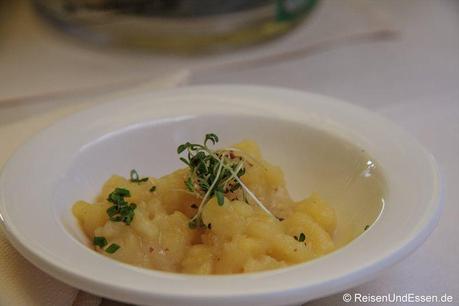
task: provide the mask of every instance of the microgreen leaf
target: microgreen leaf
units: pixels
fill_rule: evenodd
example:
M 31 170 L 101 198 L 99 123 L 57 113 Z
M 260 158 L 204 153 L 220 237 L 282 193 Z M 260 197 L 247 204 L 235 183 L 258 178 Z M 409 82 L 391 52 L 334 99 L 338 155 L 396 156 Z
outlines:
M 204 145 L 208 145 L 207 144 L 208 141 L 212 142 L 213 145 L 215 145 L 219 140 L 218 136 L 213 133 L 210 133 L 205 135 Z
M 187 149 L 188 145 L 187 147 L 187 144 L 182 144 L 178 146 L 177 149 L 177 153 L 180 154 Z
M 185 184 L 189 191 L 193 192 L 194 190 L 194 186 L 192 181 L 191 176 L 185 181 Z
M 215 191 L 215 195 L 217 200 L 218 205 L 221 206 L 224 204 L 224 196 L 222 192 L 220 191 Z
M 187 165 L 190 166 L 189 162 L 184 158 L 182 157 L 180 157 L 180 160 Z

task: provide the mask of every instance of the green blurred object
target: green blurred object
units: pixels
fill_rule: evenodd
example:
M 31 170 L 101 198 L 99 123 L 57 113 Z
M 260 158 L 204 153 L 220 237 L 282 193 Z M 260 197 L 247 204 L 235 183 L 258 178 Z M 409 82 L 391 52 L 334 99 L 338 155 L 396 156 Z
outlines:
M 301 22 L 315 7 L 319 0 L 34 0 L 39 11 L 61 29 L 98 44 L 140 48 L 171 53 L 192 54 L 217 52 L 253 44 L 276 37 L 287 32 Z

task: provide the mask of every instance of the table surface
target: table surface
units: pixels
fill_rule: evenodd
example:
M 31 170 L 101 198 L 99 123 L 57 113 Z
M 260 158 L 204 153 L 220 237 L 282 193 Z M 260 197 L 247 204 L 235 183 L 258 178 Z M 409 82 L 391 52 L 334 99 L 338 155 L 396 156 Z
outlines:
M 303 58 L 239 71 L 217 72 L 194 76 L 192 84 L 215 84 L 232 83 L 255 84 L 288 87 L 333 96 L 360 105 L 383 115 L 399 124 L 415 136 L 435 157 L 440 167 L 445 186 L 445 207 L 438 226 L 426 242 L 412 255 L 380 274 L 377 278 L 349 291 L 364 294 L 381 295 L 414 293 L 420 295 L 453 295 L 455 305 L 459 305 L 459 200 L 459 9 L 459 2 L 451 0 L 372 1 L 383 11 L 390 15 L 395 27 L 401 31 L 400 37 L 391 41 L 365 42 L 343 46 L 322 52 Z M 311 302 L 306 305 L 344 305 L 341 293 Z

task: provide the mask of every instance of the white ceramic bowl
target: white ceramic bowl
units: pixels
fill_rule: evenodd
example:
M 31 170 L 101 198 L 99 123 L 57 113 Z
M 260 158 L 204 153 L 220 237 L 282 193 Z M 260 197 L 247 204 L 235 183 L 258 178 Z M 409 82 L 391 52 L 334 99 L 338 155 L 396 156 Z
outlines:
M 0 180 L 0 212 L 5 231 L 12 244 L 31 262 L 56 278 L 81 289 L 110 298 L 145 305 L 293 305 L 340 291 L 364 282 L 411 252 L 424 241 L 437 222 L 440 206 L 440 192 L 438 172 L 433 159 L 415 140 L 389 121 L 364 109 L 323 96 L 276 88 L 237 86 L 208 86 L 183 88 L 147 93 L 103 104 L 68 117 L 44 130 L 20 148 L 4 167 Z M 167 273 L 138 268 L 111 260 L 91 250 L 70 211 L 71 205 L 78 199 L 91 200 L 98 192 L 103 182 L 113 173 L 126 174 L 134 167 L 143 175 L 160 176 L 180 166 L 175 151 L 177 145 L 189 140 L 199 141 L 205 132 L 216 132 L 226 145 L 248 137 L 260 143 L 267 159 L 285 169 L 288 185 L 296 199 L 316 190 L 329 199 L 338 211 L 339 223 L 350 229 L 352 222 L 363 234 L 349 244 L 330 254 L 307 263 L 273 271 L 233 276 L 195 276 Z M 378 168 L 365 176 L 361 162 L 369 158 Z M 364 224 L 375 221 L 373 225 L 363 233 Z M 381 196 L 386 202 L 381 210 Z

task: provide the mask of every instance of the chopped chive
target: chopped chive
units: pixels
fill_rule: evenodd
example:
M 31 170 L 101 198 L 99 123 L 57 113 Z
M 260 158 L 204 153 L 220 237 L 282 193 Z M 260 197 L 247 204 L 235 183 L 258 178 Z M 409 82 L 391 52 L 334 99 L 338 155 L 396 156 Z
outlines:
M 105 237 L 99 236 L 95 236 L 93 239 L 93 243 L 95 246 L 99 246 L 101 248 L 105 247 L 107 244 L 108 243 Z
M 117 206 L 113 206 L 109 207 L 106 211 L 109 217 L 111 217 L 117 214 L 118 212 L 119 214 L 119 210 Z
M 116 252 L 120 247 L 118 244 L 112 243 L 110 246 L 105 249 L 105 253 L 106 252 L 110 254 L 112 254 Z
M 109 202 L 116 203 L 123 201 L 124 201 L 123 197 L 130 197 L 130 193 L 129 190 L 122 188 L 118 188 L 118 187 L 111 193 L 110 193 L 107 199 Z
M 305 234 L 303 233 L 301 233 L 298 240 L 300 242 L 304 242 L 305 240 Z
M 121 188 L 116 188 L 113 192 L 109 194 L 107 200 L 113 204 L 113 205 L 106 210 L 106 212 L 109 217 L 110 221 L 117 222 L 123 222 L 127 225 L 130 225 L 134 217 L 134 210 L 136 209 L 137 205 L 133 203 L 129 204 L 124 198 L 130 196 L 129 190 Z
M 304 233 L 300 233 L 300 235 L 298 236 L 293 236 L 295 237 L 293 238 L 299 242 L 304 242 L 306 237 Z
M 140 178 L 138 172 L 134 169 L 133 168 L 130 172 L 130 181 L 133 182 L 138 182 L 136 183 L 144 182 L 148 181 L 148 177 Z

